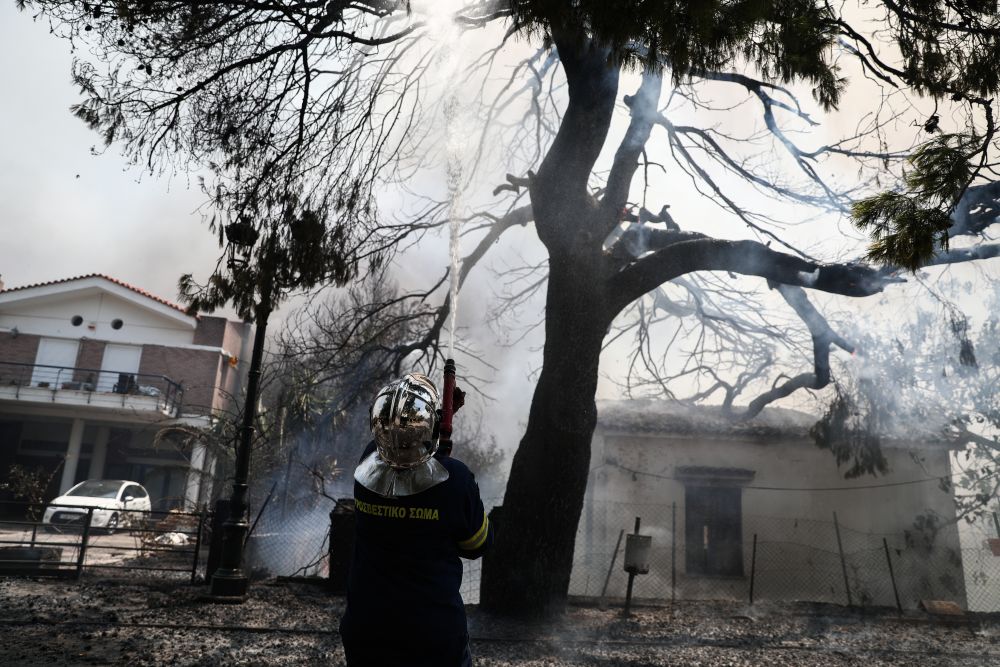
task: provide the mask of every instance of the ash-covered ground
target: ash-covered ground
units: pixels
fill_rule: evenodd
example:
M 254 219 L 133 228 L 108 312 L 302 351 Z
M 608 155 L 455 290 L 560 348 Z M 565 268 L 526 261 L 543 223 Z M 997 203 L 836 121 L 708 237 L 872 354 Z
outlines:
M 922 665 L 1000 665 L 1000 619 L 989 617 L 938 620 L 914 613 L 899 619 L 893 612 L 857 613 L 840 607 L 792 604 L 758 604 L 751 609 L 736 603 L 682 603 L 672 609 L 639 607 L 630 619 L 622 619 L 619 608 L 572 607 L 560 621 L 542 624 L 501 621 L 470 608 L 470 630 L 477 667 L 559 667 L 575 665 L 594 667 L 647 667 L 667 665 L 718 666 Z M 80 583 L 10 579 L 0 580 L 0 665 L 343 665 L 343 653 L 335 629 L 344 601 L 312 585 L 257 583 L 244 605 L 206 604 L 198 599 L 206 590 L 171 581 L 84 580 Z

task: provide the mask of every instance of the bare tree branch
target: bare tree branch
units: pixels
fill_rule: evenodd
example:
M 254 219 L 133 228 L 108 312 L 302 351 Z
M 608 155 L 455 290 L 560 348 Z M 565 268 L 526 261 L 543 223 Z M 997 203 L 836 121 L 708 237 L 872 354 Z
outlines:
M 752 241 L 728 241 L 706 238 L 701 238 L 671 244 L 640 259 L 614 276 L 609 281 L 609 289 L 615 296 L 615 314 L 628 303 L 662 284 L 687 273 L 698 271 L 728 271 L 739 274 L 759 276 L 781 284 L 805 287 L 847 296 L 868 296 L 882 291 L 887 284 L 903 282 L 902 278 L 892 277 L 868 266 L 857 264 L 820 264 L 772 250 L 763 244 Z
M 757 415 L 767 405 L 775 401 L 788 396 L 801 389 L 822 389 L 830 383 L 830 346 L 835 345 L 850 353 L 854 353 L 854 347 L 830 327 L 826 320 L 815 308 L 809 300 L 804 289 L 785 285 L 772 285 L 799 316 L 809 329 L 813 344 L 814 368 L 812 372 L 800 374 L 781 383 L 752 400 L 744 411 L 738 417 L 742 419 L 750 419 Z

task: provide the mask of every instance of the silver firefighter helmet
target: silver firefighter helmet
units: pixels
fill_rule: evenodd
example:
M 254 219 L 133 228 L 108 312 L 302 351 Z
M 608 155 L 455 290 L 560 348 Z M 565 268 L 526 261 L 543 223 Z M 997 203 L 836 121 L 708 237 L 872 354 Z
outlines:
M 410 373 L 380 389 L 374 400 L 370 415 L 371 430 L 377 449 L 359 465 L 355 472 L 355 479 L 368 489 L 387 497 L 413 495 L 448 479 L 448 470 L 433 457 L 438 447 L 437 429 L 439 397 L 433 382 L 422 374 Z
M 373 403 L 370 415 L 371 430 L 381 457 L 392 466 L 403 469 L 415 467 L 429 460 L 437 450 L 438 442 L 435 430 L 438 419 L 437 410 L 439 402 L 438 392 L 430 379 L 420 374 L 410 373 L 382 388 L 378 393 Z

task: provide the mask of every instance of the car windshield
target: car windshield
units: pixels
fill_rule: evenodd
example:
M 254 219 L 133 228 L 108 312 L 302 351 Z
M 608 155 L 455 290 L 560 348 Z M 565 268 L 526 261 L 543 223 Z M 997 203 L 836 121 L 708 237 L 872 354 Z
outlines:
M 66 496 L 77 496 L 97 498 L 108 498 L 113 499 L 117 497 L 118 492 L 122 485 L 122 481 L 102 480 L 100 481 L 92 480 L 83 483 L 67 492 Z

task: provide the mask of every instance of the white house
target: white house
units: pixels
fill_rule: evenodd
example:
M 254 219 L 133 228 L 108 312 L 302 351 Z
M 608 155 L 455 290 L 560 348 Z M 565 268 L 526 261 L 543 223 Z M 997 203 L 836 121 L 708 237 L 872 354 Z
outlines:
M 0 282 L 0 477 L 15 463 L 55 471 L 50 494 L 60 492 L 86 478 L 120 478 L 137 480 L 146 486 L 156 506 L 166 507 L 203 502 L 207 491 L 202 481 L 211 475 L 214 462 L 201 445 L 176 446 L 154 438 L 162 428 L 182 424 L 204 427 L 238 395 L 243 382 L 252 334 L 250 325 L 221 318 L 187 314 L 183 308 L 139 288 L 107 276 L 96 274 L 6 289 Z
M 726 419 L 718 408 L 688 408 L 665 400 L 598 402 L 599 419 L 592 446 L 591 476 L 580 525 L 571 590 L 572 594 L 623 596 L 626 583 L 621 551 L 614 555 L 620 531 L 633 532 L 635 516 L 641 519 L 640 533 L 652 535 L 652 567 L 635 584 L 637 596 L 692 598 L 747 598 L 753 570 L 756 599 L 795 599 L 844 603 L 849 587 L 852 603 L 895 604 L 887 550 L 903 606 L 914 608 L 921 599 L 946 599 L 966 603 L 953 492 L 940 481 L 951 476 L 948 447 L 919 439 L 882 443 L 889 470 L 886 475 L 846 479 L 831 453 L 816 446 L 808 431 L 817 418 L 796 411 L 770 407 L 753 420 L 741 423 Z

